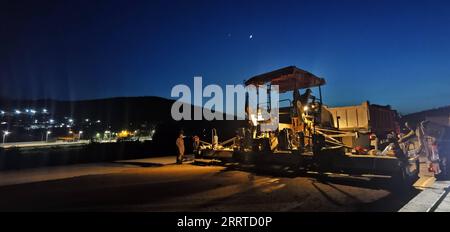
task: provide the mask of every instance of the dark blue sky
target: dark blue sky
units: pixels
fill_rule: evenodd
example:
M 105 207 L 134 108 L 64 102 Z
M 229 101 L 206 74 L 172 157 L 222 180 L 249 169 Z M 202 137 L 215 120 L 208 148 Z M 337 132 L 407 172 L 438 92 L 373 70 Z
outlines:
M 244 1 L 223 0 L 197 1 L 193 0 L 133 1 L 94 0 L 28 1 L 14 0 L 0 2 L 0 95 L 19 98 L 87 99 L 120 96 L 145 96 L 152 95 L 169 97 L 172 86 L 182 83 L 190 84 L 194 75 L 203 75 L 205 84 L 236 84 L 253 75 L 290 65 L 295 65 L 325 78 L 328 82 L 324 89 L 324 98 L 328 105 L 358 104 L 365 100 L 380 104 L 390 104 L 404 113 L 450 104 L 450 3 L 446 1 L 299 1 Z

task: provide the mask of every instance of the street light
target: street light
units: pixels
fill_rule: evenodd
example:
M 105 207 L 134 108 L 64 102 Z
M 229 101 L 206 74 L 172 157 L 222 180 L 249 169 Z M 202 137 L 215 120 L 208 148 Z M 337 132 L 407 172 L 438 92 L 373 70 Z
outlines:
M 46 142 L 48 142 L 48 138 L 49 136 L 52 132 L 51 131 L 47 131 L 46 134 Z
M 7 131 L 3 131 L 3 143 L 2 141 L 3 145 L 6 141 L 6 137 L 12 132 Z
M 79 131 L 79 140 L 81 140 L 81 137 L 83 133 L 83 131 Z
M 107 130 L 104 132 L 104 140 L 106 139 L 110 140 L 108 141 L 111 142 L 111 131 Z

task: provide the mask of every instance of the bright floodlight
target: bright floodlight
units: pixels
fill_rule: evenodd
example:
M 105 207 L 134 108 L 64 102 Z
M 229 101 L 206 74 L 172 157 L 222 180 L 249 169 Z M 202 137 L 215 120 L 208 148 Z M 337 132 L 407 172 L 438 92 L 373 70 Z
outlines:
M 5 144 L 7 135 L 11 133 L 8 131 L 3 131 L 3 138 L 2 143 Z

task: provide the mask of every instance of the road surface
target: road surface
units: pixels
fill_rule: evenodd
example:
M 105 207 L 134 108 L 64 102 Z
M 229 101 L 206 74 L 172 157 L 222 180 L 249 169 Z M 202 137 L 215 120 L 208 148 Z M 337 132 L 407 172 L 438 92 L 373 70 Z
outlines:
M 419 191 L 411 191 L 400 193 L 393 193 L 385 188 L 385 184 L 361 179 L 339 177 L 319 178 L 312 176 L 301 177 L 281 172 L 254 172 L 227 167 L 188 164 L 178 165 L 173 164 L 175 157 L 123 161 L 108 163 L 90 164 L 43 168 L 21 171 L 0 172 L 0 211 L 244 211 L 248 212 L 281 211 L 397 211 L 414 197 Z

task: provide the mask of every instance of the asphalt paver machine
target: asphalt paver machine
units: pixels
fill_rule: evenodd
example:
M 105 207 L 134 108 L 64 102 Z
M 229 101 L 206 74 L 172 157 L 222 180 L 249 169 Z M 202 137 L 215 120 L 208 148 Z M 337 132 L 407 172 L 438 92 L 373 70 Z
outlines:
M 390 152 L 377 152 L 361 154 L 352 153 L 356 148 L 343 144 L 343 138 L 349 138 L 357 139 L 361 134 L 357 131 L 342 131 L 335 127 L 332 114 L 323 103 L 322 86 L 326 84 L 325 79 L 316 76 L 311 73 L 293 66 L 280 69 L 253 77 L 246 81 L 244 85 L 267 86 L 277 85 L 281 96 L 292 94 L 292 98 L 280 100 L 280 104 L 287 101 L 288 106 L 280 108 L 278 117 L 279 123 L 277 129 L 272 131 L 260 131 L 261 125 L 269 123 L 271 119 L 259 121 L 251 120 L 257 118 L 248 111 L 246 116 L 249 122 L 247 128 L 239 128 L 234 143 L 234 152 L 233 157 L 237 160 L 245 163 L 276 164 L 290 166 L 301 171 L 324 173 L 343 173 L 351 175 L 382 176 L 408 183 L 412 183 L 418 178 L 419 166 L 418 155 L 402 151 L 395 138 L 391 142 Z M 266 102 L 259 103 L 258 107 L 264 105 L 270 105 Z M 313 95 L 313 88 L 318 93 L 317 97 Z M 266 100 L 270 103 L 270 98 Z

